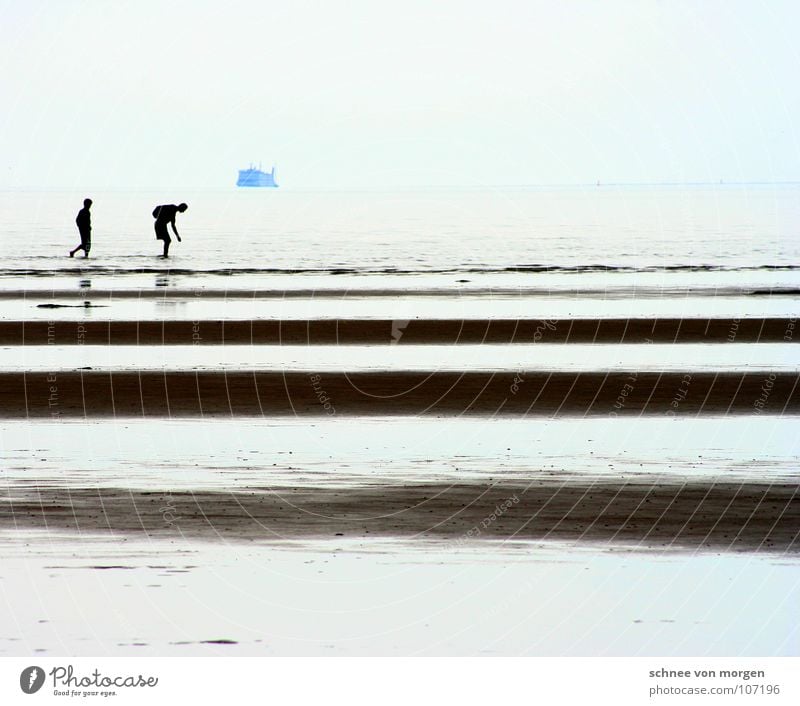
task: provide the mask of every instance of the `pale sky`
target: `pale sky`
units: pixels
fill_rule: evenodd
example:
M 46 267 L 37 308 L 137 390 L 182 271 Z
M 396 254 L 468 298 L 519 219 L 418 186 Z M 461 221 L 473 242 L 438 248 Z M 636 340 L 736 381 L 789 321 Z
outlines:
M 202 2 L 75 0 L 0 0 L 0 188 L 229 186 L 250 161 L 276 164 L 278 180 L 284 187 L 374 187 L 428 184 L 476 186 L 603 182 L 800 180 L 800 55 L 797 38 L 800 4 L 797 0 L 587 1 L 338 1 L 254 0 Z

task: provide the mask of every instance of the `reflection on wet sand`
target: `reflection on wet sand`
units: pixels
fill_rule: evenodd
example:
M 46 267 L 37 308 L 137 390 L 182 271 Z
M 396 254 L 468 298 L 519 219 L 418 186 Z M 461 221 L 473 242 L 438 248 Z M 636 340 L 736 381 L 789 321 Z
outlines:
M 533 477 L 525 483 L 502 480 L 488 484 L 478 482 L 373 484 L 367 487 L 315 487 L 275 488 L 263 483 L 227 492 L 188 490 L 146 491 L 123 488 L 51 488 L 17 483 L 10 487 L 0 512 L 0 529 L 36 529 L 83 534 L 143 535 L 155 539 L 217 539 L 227 542 L 275 542 L 311 538 L 340 537 L 363 540 L 375 537 L 422 540 L 439 538 L 457 545 L 481 539 L 509 541 L 548 539 L 591 542 L 618 542 L 655 549 L 799 552 L 800 502 L 795 483 L 743 483 L 691 481 L 679 478 L 663 482 L 561 482 Z

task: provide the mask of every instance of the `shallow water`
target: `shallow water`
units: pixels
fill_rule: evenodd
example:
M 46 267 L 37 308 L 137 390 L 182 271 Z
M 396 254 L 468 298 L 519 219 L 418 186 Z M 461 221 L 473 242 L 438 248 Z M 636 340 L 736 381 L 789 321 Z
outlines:
M 202 655 L 397 656 L 525 655 L 560 656 L 790 656 L 799 652 L 795 629 L 800 602 L 797 564 L 772 555 L 642 554 L 623 547 L 596 549 L 545 543 L 452 548 L 387 541 L 310 543 L 284 548 L 173 541 L 141 542 L 86 536 L 79 542 L 57 535 L 20 532 L 12 541 L 4 541 L 0 588 L 5 603 L 14 606 L 14 620 L 0 632 L 0 656 L 39 654 L 174 656 Z
M 227 299 L 223 297 L 208 299 L 191 297 L 92 299 L 87 307 L 82 299 L 59 299 L 57 307 L 43 306 L 43 300 L 0 300 L 0 320 L 99 320 L 181 320 L 200 321 L 208 319 L 249 320 L 372 318 L 404 320 L 419 318 L 442 319 L 522 319 L 615 318 L 690 318 L 701 316 L 722 318 L 767 317 L 798 318 L 800 306 L 796 297 L 693 297 L 605 299 L 577 298 L 541 298 L 456 296 L 446 297 L 315 298 L 295 299 Z
M 0 348 L 0 371 L 58 371 L 90 368 L 94 370 L 263 370 L 322 372 L 327 371 L 461 371 L 480 370 L 609 371 L 613 370 L 662 371 L 755 371 L 776 372 L 800 370 L 800 356 L 794 346 L 783 344 L 653 344 L 643 345 L 523 344 L 513 345 L 406 345 L 402 346 L 314 345 L 251 346 L 247 345 L 197 346 L 67 346 L 49 345 Z
M 600 187 L 433 190 L 352 192 L 230 189 L 189 192 L 185 190 L 92 192 L 93 248 L 90 268 L 161 268 L 160 243 L 155 240 L 151 212 L 155 204 L 187 202 L 190 209 L 177 220 L 185 242 L 173 244 L 171 266 L 199 270 L 227 268 L 340 271 L 399 270 L 413 272 L 507 268 L 521 266 L 584 267 L 588 265 L 627 267 L 752 267 L 800 264 L 797 224 L 800 220 L 800 186 L 728 186 L 709 187 Z M 78 240 L 74 217 L 88 193 L 77 192 L 0 192 L 0 241 L 4 255 L 0 271 L 52 272 L 79 262 L 65 257 Z
M 198 269 L 184 269 L 164 263 L 153 272 L 132 271 L 126 272 L 97 261 L 80 259 L 61 263 L 57 271 L 29 275 L 22 269 L 0 275 L 0 296 L 20 296 L 23 291 L 28 296 L 91 295 L 93 290 L 150 293 L 154 296 L 170 297 L 176 291 L 188 292 L 192 296 L 205 296 L 211 293 L 228 296 L 251 296 L 255 293 L 269 292 L 315 296 L 344 292 L 349 296 L 378 295 L 387 290 L 398 290 L 410 295 L 422 291 L 439 293 L 444 296 L 462 296 L 478 293 L 510 296 L 591 296 L 603 298 L 626 297 L 698 296 L 727 296 L 767 290 L 783 291 L 800 289 L 800 267 L 712 269 L 702 267 L 682 270 L 616 270 L 602 267 L 563 271 L 493 272 L 489 271 L 436 273 L 420 272 L 397 273 L 393 270 L 379 273 L 277 272 L 247 269 L 209 273 Z
M 141 489 L 232 490 L 261 485 L 290 487 L 306 483 L 321 487 L 345 487 L 376 483 L 402 483 L 468 480 L 495 481 L 546 478 L 564 481 L 589 482 L 623 477 L 631 481 L 682 483 L 687 479 L 710 479 L 772 483 L 800 480 L 796 459 L 800 452 L 796 418 L 749 417 L 723 419 L 639 418 L 622 423 L 612 419 L 474 419 L 354 418 L 302 420 L 292 419 L 193 420 L 3 421 L 0 425 L 0 448 L 5 462 L 0 474 L 0 487 L 120 487 Z

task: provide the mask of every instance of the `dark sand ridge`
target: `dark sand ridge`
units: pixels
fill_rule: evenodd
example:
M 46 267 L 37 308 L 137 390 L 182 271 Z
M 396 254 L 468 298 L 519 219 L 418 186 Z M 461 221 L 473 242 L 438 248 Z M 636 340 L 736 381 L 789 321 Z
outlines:
M 0 493 L 0 527 L 17 530 L 30 529 L 84 533 L 144 534 L 154 538 L 196 537 L 210 540 L 275 542 L 285 539 L 382 537 L 445 540 L 454 544 L 479 540 L 535 540 L 548 539 L 635 543 L 652 550 L 665 548 L 797 552 L 800 527 L 800 498 L 796 484 L 711 482 L 704 480 L 653 484 L 616 482 L 560 483 L 549 479 L 520 483 L 393 484 L 350 488 L 282 488 L 256 487 L 232 493 L 177 490 L 144 491 L 121 488 L 49 487 L 18 483 Z
M 0 372 L 0 418 L 159 417 L 381 415 L 456 416 L 460 415 L 567 416 L 787 414 L 800 414 L 800 374 L 763 371 L 735 372 L 552 372 L 534 371 L 414 372 L 408 371 L 334 372 L 263 370 L 195 371 L 149 369 L 110 371 Z
M 523 264 L 511 266 L 462 266 L 414 268 L 406 268 L 394 266 L 334 267 L 231 267 L 189 268 L 171 265 L 130 267 L 104 265 L 97 260 L 93 259 L 72 267 L 62 265 L 55 269 L 30 267 L 5 269 L 0 267 L 0 276 L 49 277 L 55 275 L 68 275 L 125 274 L 188 275 L 192 276 L 209 275 L 230 277 L 236 275 L 293 275 L 304 274 L 327 275 L 413 275 L 531 273 L 567 273 L 574 274 L 618 272 L 622 273 L 707 272 L 759 272 L 794 271 L 800 269 L 800 265 L 782 264 L 742 265 L 681 264 L 663 265 L 612 265 L 599 263 L 576 265 Z
M 511 287 L 442 287 L 419 288 L 397 287 L 363 288 L 348 287 L 334 288 L 279 289 L 162 287 L 132 289 L 106 289 L 90 287 L 75 289 L 0 289 L 0 299 L 29 300 L 79 300 L 106 301 L 122 299 L 248 299 L 252 300 L 271 299 L 302 299 L 321 298 L 326 299 L 412 297 L 440 297 L 453 299 L 486 296 L 522 298 L 555 298 L 626 299 L 641 298 L 746 296 L 773 297 L 796 297 L 800 291 L 795 286 L 759 287 L 721 286 L 709 287 L 678 286 L 670 287 L 626 286 L 589 288 Z
M 0 345 L 70 345 L 257 344 L 309 345 L 326 344 L 420 344 L 595 343 L 638 343 L 789 342 L 800 341 L 800 335 L 794 336 L 795 320 L 787 318 L 719 318 L 593 319 L 552 320 L 480 319 L 416 319 L 408 321 L 368 319 L 146 321 L 0 321 Z

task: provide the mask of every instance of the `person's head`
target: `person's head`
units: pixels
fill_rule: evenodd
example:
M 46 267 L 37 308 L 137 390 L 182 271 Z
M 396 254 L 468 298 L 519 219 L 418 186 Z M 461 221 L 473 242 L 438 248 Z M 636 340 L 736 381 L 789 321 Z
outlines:
M 86 198 L 83 203 L 85 208 L 90 208 L 92 204 L 92 200 L 88 198 Z
M 181 203 L 178 207 L 178 211 L 182 213 L 186 211 L 188 208 L 187 204 L 185 203 Z

